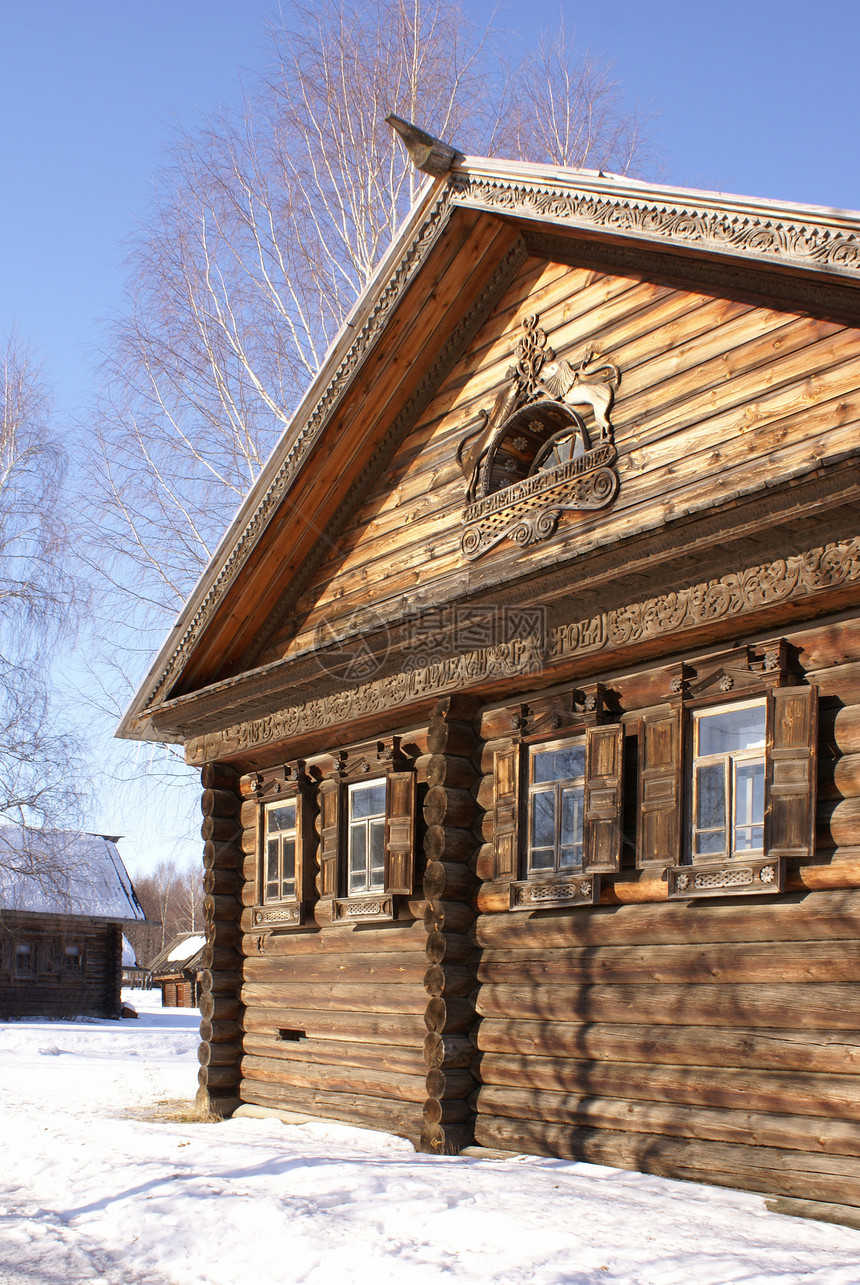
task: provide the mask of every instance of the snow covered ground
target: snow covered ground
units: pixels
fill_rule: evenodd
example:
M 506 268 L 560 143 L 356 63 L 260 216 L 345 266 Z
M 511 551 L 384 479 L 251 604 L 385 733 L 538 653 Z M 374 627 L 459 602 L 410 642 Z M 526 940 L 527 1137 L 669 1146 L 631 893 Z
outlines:
M 160 1009 L 150 996 L 139 1021 L 0 1023 L 0 1063 L 2 1166 L 0 1173 L 0 1280 L 6 1285 L 269 1285 L 275 1283 L 405 1285 L 599 1285 L 859 1284 L 860 1232 L 771 1214 L 760 1196 L 685 1184 L 596 1166 L 529 1157 L 498 1160 L 418 1156 L 403 1140 L 333 1124 L 291 1126 L 248 1118 L 209 1124 L 146 1118 L 167 1101 L 192 1098 L 196 1088 L 197 1012 Z

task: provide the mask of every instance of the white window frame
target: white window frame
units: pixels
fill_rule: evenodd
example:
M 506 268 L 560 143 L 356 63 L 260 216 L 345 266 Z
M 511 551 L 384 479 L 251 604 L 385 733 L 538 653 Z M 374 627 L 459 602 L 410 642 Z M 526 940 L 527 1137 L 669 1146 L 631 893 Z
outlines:
M 764 856 L 764 819 L 766 806 L 767 700 L 766 695 L 752 699 L 732 701 L 692 710 L 691 767 L 690 788 L 691 806 L 689 832 L 689 844 L 690 858 L 693 864 L 758 858 Z M 754 707 L 761 708 L 764 714 L 764 743 L 759 747 L 702 755 L 698 754 L 700 719 Z M 696 823 L 698 815 L 698 785 L 700 768 L 720 764 L 724 767 L 725 821 L 723 831 L 723 849 L 715 852 L 696 852 L 697 834 L 714 832 L 715 827 L 698 827 Z M 762 818 L 758 821 L 736 823 L 734 817 L 735 787 L 737 765 L 761 763 L 764 778 Z M 761 847 L 737 849 L 736 844 L 736 830 L 760 826 L 762 835 Z
M 351 897 L 381 893 L 385 891 L 385 866 L 384 862 L 387 813 L 387 781 L 385 776 L 348 784 L 346 794 L 346 896 Z M 383 794 L 381 810 L 365 817 L 353 817 L 353 800 L 357 793 L 379 787 Z M 371 844 L 371 826 L 381 824 L 382 830 L 382 842 L 383 864 L 373 871 L 370 862 Z M 359 872 L 354 869 L 354 835 L 360 830 L 364 831 L 365 870 L 363 879 L 358 883 Z
M 528 796 L 526 822 L 526 877 L 531 880 L 540 879 L 551 879 L 561 875 L 582 874 L 584 857 L 584 821 L 587 762 L 586 739 L 582 736 L 534 744 L 528 746 Z M 555 834 L 552 866 L 533 866 L 533 852 L 537 850 L 532 843 L 533 802 L 536 796 L 543 793 L 553 793 L 555 800 Z M 538 755 L 545 752 L 581 747 L 583 751 L 583 774 L 579 777 L 566 778 L 555 782 L 537 783 L 534 779 L 535 760 Z M 580 795 L 580 814 L 583 824 L 578 844 L 562 844 L 562 792 L 573 787 Z M 560 864 L 562 847 L 580 846 L 580 862 L 576 865 L 569 866 Z
M 299 883 L 301 876 L 300 829 L 300 796 L 290 795 L 265 804 L 264 810 L 262 844 L 261 881 L 261 904 L 274 904 L 299 901 Z M 269 830 L 269 816 L 277 810 L 292 806 L 294 810 L 294 824 L 290 830 Z M 293 866 L 292 891 L 284 892 L 284 884 L 290 881 L 284 879 L 283 869 L 284 841 L 292 839 L 293 845 Z M 269 842 L 277 842 L 277 880 L 269 879 Z M 275 892 L 270 892 L 270 886 L 276 884 Z

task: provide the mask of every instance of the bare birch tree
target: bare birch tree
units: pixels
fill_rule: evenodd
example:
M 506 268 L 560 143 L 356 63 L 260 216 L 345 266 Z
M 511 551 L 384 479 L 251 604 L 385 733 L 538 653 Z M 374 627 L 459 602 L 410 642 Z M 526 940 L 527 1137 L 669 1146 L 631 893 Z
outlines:
M 104 393 L 94 437 L 91 474 L 98 499 L 94 561 L 107 591 L 112 648 L 120 625 L 132 624 L 135 643 L 145 656 L 187 595 L 240 501 L 258 474 L 343 319 L 373 271 L 418 191 L 419 179 L 383 118 L 392 111 L 471 151 L 625 171 L 642 161 L 645 144 L 640 118 L 627 110 L 605 64 L 579 53 L 566 32 L 545 38 L 537 54 L 511 65 L 498 32 L 471 26 L 457 0 L 322 0 L 315 6 L 292 3 L 270 30 L 270 64 L 246 86 L 242 111 L 221 113 L 193 132 L 178 132 L 169 164 L 158 178 L 155 205 L 130 254 L 127 310 L 114 329 L 104 364 Z M 131 664 L 133 682 L 143 667 Z

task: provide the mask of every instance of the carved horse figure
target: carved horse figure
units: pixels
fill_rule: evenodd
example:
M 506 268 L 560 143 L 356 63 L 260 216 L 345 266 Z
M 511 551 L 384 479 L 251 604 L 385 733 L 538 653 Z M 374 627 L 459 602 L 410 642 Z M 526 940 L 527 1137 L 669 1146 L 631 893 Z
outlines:
M 592 409 L 595 421 L 601 431 L 601 440 L 606 441 L 613 430 L 608 416 L 614 399 L 614 393 L 620 382 L 620 372 L 614 363 L 589 348 L 580 363 L 574 364 L 566 360 L 553 361 L 545 366 L 540 374 L 539 385 L 548 395 L 570 406 L 588 406 Z

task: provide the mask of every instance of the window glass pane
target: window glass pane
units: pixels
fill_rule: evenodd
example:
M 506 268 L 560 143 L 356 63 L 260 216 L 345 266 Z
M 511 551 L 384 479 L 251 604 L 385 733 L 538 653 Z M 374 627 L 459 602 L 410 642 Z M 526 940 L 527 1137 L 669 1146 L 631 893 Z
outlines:
M 294 895 L 295 889 L 295 840 L 291 838 L 284 838 L 282 848 L 282 897 Z
M 562 790 L 561 836 L 560 841 L 563 846 L 574 845 L 581 848 L 583 832 L 584 789 L 582 787 L 573 789 L 568 788 Z
M 369 823 L 370 837 L 370 854 L 369 885 L 370 889 L 381 889 L 384 885 L 384 848 L 385 826 L 383 820 L 374 820 Z
M 266 877 L 267 881 L 277 881 L 278 877 L 278 856 L 279 844 L 277 839 L 269 839 L 267 843 L 267 864 Z
M 766 714 L 765 704 L 721 711 L 709 714 L 705 713 L 697 715 L 698 735 L 698 756 L 715 754 L 732 753 L 749 748 L 763 748 L 765 744 Z
M 532 792 L 531 799 L 531 828 L 530 847 L 535 848 L 554 847 L 556 840 L 555 817 L 555 790 L 541 790 Z
M 546 783 L 580 778 L 584 776 L 585 764 L 585 745 L 570 745 L 563 747 L 533 752 L 533 779 L 535 783 Z
M 269 833 L 280 832 L 294 830 L 296 825 L 296 807 L 294 802 L 290 804 L 269 808 L 267 812 L 267 828 Z
M 734 808 L 736 825 L 754 825 L 763 821 L 764 811 L 764 762 L 760 760 L 751 762 L 739 762 L 735 764 L 735 785 Z
M 722 762 L 699 767 L 697 773 L 697 804 L 696 825 L 698 829 L 705 830 L 719 828 L 722 834 L 725 828 L 726 818 L 725 793 L 725 768 Z
M 559 870 L 579 870 L 582 866 L 582 845 L 575 847 L 563 847 L 560 851 Z
M 542 849 L 531 849 L 529 855 L 529 870 L 533 871 L 554 870 L 555 856 L 554 849 L 550 848 Z
M 367 834 L 365 824 L 361 822 L 350 826 L 349 833 L 349 893 L 365 890 L 366 885 L 367 858 L 366 843 Z
M 372 816 L 385 816 L 386 788 L 384 782 L 376 782 L 365 786 L 356 786 L 350 788 L 350 819 L 368 818 Z

